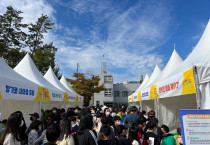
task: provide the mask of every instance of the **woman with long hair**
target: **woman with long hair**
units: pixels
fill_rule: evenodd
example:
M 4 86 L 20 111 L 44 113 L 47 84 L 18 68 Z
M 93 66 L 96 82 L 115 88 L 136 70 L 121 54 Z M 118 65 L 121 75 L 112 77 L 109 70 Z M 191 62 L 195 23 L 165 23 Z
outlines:
M 136 127 L 132 126 L 130 127 L 129 128 L 128 139 L 132 145 L 140 145 L 139 141 L 138 140 L 138 129 Z
M 21 145 L 24 145 L 27 140 L 27 136 L 26 132 L 27 128 L 25 121 L 25 120 L 21 111 L 17 111 L 14 113 L 19 113 L 22 119 L 24 124 L 20 127 L 20 139 Z
M 60 122 L 60 135 L 57 141 L 57 145 L 75 145 L 74 139 L 72 135 L 71 134 L 71 121 L 66 117 L 64 117 Z
M 12 113 L 9 117 L 8 119 L 7 126 L 2 137 L 0 141 L 0 144 L 5 145 L 21 145 L 20 140 L 20 127 L 23 126 L 24 123 L 20 114 L 18 113 Z
M 77 137 L 78 145 L 98 145 L 97 140 L 96 132 L 92 130 L 93 128 L 93 118 L 91 114 L 90 113 L 86 113 L 86 114 L 81 115 L 79 127 L 77 133 Z

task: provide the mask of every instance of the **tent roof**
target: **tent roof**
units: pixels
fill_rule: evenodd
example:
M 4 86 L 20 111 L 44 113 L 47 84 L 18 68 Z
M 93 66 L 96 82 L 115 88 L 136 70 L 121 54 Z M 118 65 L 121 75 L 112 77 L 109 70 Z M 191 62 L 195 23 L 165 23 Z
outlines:
M 61 84 L 70 91 L 75 94 L 79 96 L 82 96 L 78 94 L 70 85 L 66 79 L 64 75 L 63 74 L 60 80 Z
M 1 65 L 0 73 L 0 77 L 2 77 L 13 80 L 26 83 L 28 84 L 30 83 L 34 85 L 38 85 L 37 86 L 39 85 L 27 79 L 16 72 L 10 67 L 6 63 L 1 57 L 0 59 L 0 67 Z
M 163 81 L 166 77 L 167 79 L 167 76 L 177 68 L 183 63 L 183 60 L 180 56 L 175 49 L 174 50 L 167 64 L 163 70 L 160 75 L 153 83 L 157 83 L 159 81 Z
M 140 89 L 144 89 L 151 86 L 154 81 L 160 76 L 161 72 L 161 70 L 158 65 L 156 65 L 154 70 L 149 80 L 145 85 L 143 85 L 145 86 Z
M 194 48 L 193 50 L 180 66 L 174 71 L 169 75 L 170 77 L 177 74 L 178 73 L 182 72 L 194 66 L 210 66 L 210 40 L 209 42 L 210 34 L 210 21 L 209 21 L 206 27 L 202 36 L 197 44 Z
M 147 73 L 143 81 L 140 85 L 139 88 L 133 93 L 136 93 L 141 90 L 141 87 L 142 89 L 149 80 L 149 75 Z
M 53 85 L 63 91 L 69 93 L 69 95 L 74 95 L 74 94 L 64 87 L 57 78 L 53 71 L 51 67 L 50 67 L 46 73 L 45 72 L 44 78 L 47 80 Z
M 19 63 L 14 69 L 14 71 L 15 71 L 24 77 L 40 85 L 40 86 L 48 88 L 53 90 L 57 90 L 62 91 L 60 90 L 52 85 L 52 84 L 47 81 L 38 70 L 31 58 L 29 54 L 27 53 L 26 55 Z

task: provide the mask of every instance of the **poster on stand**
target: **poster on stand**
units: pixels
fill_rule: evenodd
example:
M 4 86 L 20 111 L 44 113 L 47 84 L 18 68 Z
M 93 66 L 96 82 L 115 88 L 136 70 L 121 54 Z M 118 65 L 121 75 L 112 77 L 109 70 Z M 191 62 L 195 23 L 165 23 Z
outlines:
M 183 145 L 205 145 L 210 144 L 210 137 L 209 139 L 210 133 L 210 110 L 179 110 L 180 119 L 182 135 L 183 143 Z

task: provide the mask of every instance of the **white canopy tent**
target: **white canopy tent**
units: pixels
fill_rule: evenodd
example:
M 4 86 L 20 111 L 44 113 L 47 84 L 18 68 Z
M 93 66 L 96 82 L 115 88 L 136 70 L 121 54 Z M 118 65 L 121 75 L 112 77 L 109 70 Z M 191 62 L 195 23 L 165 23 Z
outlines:
M 66 103 L 68 102 L 72 102 L 67 104 L 72 106 L 70 107 L 74 107 L 76 104 L 77 103 L 79 102 L 78 97 L 74 96 L 76 95 L 70 91 L 63 86 L 59 80 L 58 80 L 51 67 L 50 67 L 44 76 L 46 80 L 48 80 L 50 83 L 64 92 L 64 98 L 65 96 L 64 100 L 65 104 L 64 106 L 66 109 Z
M 142 87 L 141 91 L 142 97 L 142 101 L 143 99 L 143 97 L 148 97 L 147 95 L 147 91 L 150 92 L 150 89 L 148 87 L 160 76 L 161 72 L 161 70 L 157 64 L 156 66 L 150 78 L 150 79 L 147 84 L 143 87 Z M 148 111 L 155 108 L 154 106 L 156 105 L 154 103 L 156 102 L 148 101 L 145 99 L 144 102 L 143 100 L 140 107 L 144 110 Z
M 23 115 L 26 120 L 26 124 L 29 125 L 30 121 L 29 118 L 29 114 L 33 112 L 37 112 L 40 113 L 40 106 L 38 101 L 41 101 L 42 95 L 42 90 L 40 93 L 39 88 L 41 87 L 37 84 L 23 77 L 17 73 L 5 63 L 5 62 L 1 57 L 0 59 L 0 68 L 1 66 L 0 73 L 0 113 L 2 113 L 2 118 L 7 119 L 11 113 L 15 112 L 16 111 L 22 111 Z
M 157 112 L 160 124 L 164 124 L 168 125 L 171 129 L 175 129 L 180 126 L 179 116 L 178 111 L 180 109 L 196 109 L 194 108 L 209 109 L 210 107 L 210 96 L 209 98 L 210 92 L 210 56 L 210 22 L 209 22 L 201 38 L 196 46 L 190 54 L 183 63 L 182 63 L 165 77 L 158 80 L 158 82 L 154 82 L 150 87 L 150 92 L 148 98 L 143 98 L 144 94 L 142 92 L 142 100 L 157 99 L 157 104 L 158 112 Z M 154 100 L 149 100 L 152 101 Z
M 193 50 L 190 54 L 180 66 L 174 71 L 170 74 L 168 78 L 172 78 L 177 75 L 177 74 L 182 73 L 189 69 L 193 69 L 193 78 L 195 82 L 196 91 L 183 95 L 181 94 L 176 96 L 174 95 L 166 96 L 171 98 L 161 98 L 157 101 L 159 101 L 159 121 L 167 125 L 171 126 L 172 130 L 180 126 L 180 123 L 178 111 L 180 109 L 210 109 L 210 77 L 210 26 L 210 22 L 208 22 L 207 26 L 201 38 Z M 165 115 L 161 115 L 163 114 L 163 111 Z M 170 119 L 169 118 L 168 120 L 169 116 L 171 116 Z
M 29 54 L 26 54 L 26 55 L 19 63 L 14 69 L 15 71 L 24 77 L 38 84 L 44 88 L 44 94 L 43 101 L 53 101 L 62 102 L 63 100 L 63 91 L 58 88 L 57 88 L 54 86 L 44 78 L 40 72 L 39 72 L 31 58 Z
M 81 106 L 83 102 L 83 96 L 79 95 L 70 85 L 66 79 L 64 75 L 63 74 L 60 80 L 61 84 L 67 89 L 72 92 L 75 96 L 75 97 L 78 96 L 79 100 L 79 106 Z

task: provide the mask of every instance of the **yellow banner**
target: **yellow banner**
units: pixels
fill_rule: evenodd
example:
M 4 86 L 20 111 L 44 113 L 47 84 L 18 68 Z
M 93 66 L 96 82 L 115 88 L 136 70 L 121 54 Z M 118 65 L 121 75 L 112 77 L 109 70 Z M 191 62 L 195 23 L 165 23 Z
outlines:
M 141 101 L 142 99 L 141 92 L 142 91 L 138 92 L 138 101 Z
M 131 98 L 131 102 L 134 102 L 134 95 L 132 95 Z
M 75 100 L 76 104 L 77 103 L 79 102 L 79 98 L 78 95 L 74 96 L 76 97 Z
M 154 89 L 154 86 L 151 86 L 150 89 L 150 100 L 155 99 L 154 92 L 153 93 Z
M 196 93 L 194 78 L 193 73 L 193 68 L 192 68 L 188 70 L 183 73 L 184 78 L 182 82 L 183 87 L 182 90 L 181 95 Z
M 63 93 L 63 102 L 69 102 L 68 99 L 68 93 L 64 92 Z
M 157 90 L 158 92 L 157 88 L 157 84 L 153 86 L 155 87 L 153 88 L 154 90 L 153 89 L 154 93 L 154 98 L 156 99 L 161 97 L 159 96 Z
M 50 97 L 49 90 L 46 88 L 44 88 L 44 99 L 42 100 L 46 101 L 50 101 L 51 100 Z
M 43 92 L 43 88 L 42 87 L 38 87 L 38 89 L 36 97 L 34 100 L 35 101 L 42 101 Z

